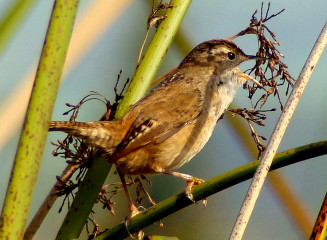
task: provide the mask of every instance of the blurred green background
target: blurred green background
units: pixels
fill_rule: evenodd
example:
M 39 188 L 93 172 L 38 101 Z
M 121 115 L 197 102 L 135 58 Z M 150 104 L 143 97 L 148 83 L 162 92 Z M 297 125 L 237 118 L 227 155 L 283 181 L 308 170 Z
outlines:
M 96 43 L 66 76 L 60 88 L 53 115 L 53 120 L 66 120 L 62 113 L 68 110 L 64 103 L 75 104 L 92 90 L 101 93 L 109 99 L 113 97 L 113 89 L 119 70 L 123 70 L 122 79 L 131 78 L 134 72 L 139 50 L 144 38 L 147 18 L 150 13 L 150 4 L 144 0 L 137 0 L 130 3 Z M 227 239 L 231 230 L 249 183 L 248 181 L 208 198 L 207 208 L 198 203 L 162 220 L 165 226 L 161 230 L 157 224 L 146 229 L 146 233 L 151 234 L 176 236 L 182 239 Z M 296 79 L 312 47 L 326 20 L 327 5 L 324 0 L 311 1 L 283 1 L 277 0 L 272 2 L 271 14 L 285 8 L 285 13 L 271 20 L 267 24 L 281 43 L 279 49 L 285 56 L 284 62 L 288 65 L 291 75 Z M 35 67 L 41 51 L 53 1 L 36 1 L 35 6 L 20 29 L 11 42 L 0 59 L 0 116 L 7 107 L 6 101 L 22 84 L 22 78 Z M 193 2 L 182 24 L 182 30 L 189 42 L 194 46 L 206 40 L 217 38 L 228 38 L 246 27 L 255 9 L 260 9 L 261 1 L 228 1 L 208 0 Z M 307 87 L 281 144 L 279 151 L 326 139 L 327 131 L 326 125 L 327 57 L 326 51 L 322 56 Z M 246 151 L 226 118 L 219 122 L 211 139 L 202 151 L 189 163 L 179 170 L 204 179 L 218 175 L 253 160 Z M 259 198 L 244 239 L 306 239 L 290 217 L 267 183 Z M 321 157 L 279 170 L 290 184 L 300 200 L 303 201 L 313 224 L 327 189 L 326 157 Z M 53 147 L 50 142 L 63 137 L 61 133 L 51 133 L 46 147 L 33 201 L 30 216 L 33 216 L 55 181 L 55 176 L 60 174 L 66 165 L 64 159 L 51 157 Z M 0 149 L 0 204 L 3 202 L 22 123 L 20 119 L 12 137 L 4 142 Z M 153 176 L 153 186 L 149 189 L 153 198 L 158 201 L 184 190 L 184 182 L 168 176 Z M 99 208 L 95 208 L 97 220 L 103 228 L 122 221 L 127 214 L 127 201 L 122 193 L 116 199 L 116 217 Z M 57 212 L 62 200 L 59 200 L 42 226 L 35 239 L 53 239 L 65 214 Z M 105 110 L 104 105 L 98 102 L 91 102 L 84 105 L 77 120 L 84 121 L 98 120 Z M 177 65 L 184 57 L 173 44 L 165 59 L 159 75 Z M 252 35 L 235 40 L 237 44 L 248 54 L 254 54 L 256 50 L 256 40 Z M 259 133 L 269 137 L 281 111 L 268 114 L 265 127 L 257 128 Z M 251 107 L 245 90 L 240 90 L 233 104 L 238 107 Z M 0 0 L 0 21 L 14 1 Z M 77 21 L 90 7 L 93 1 L 81 1 Z M 271 99 L 265 108 L 278 107 L 277 100 Z M 109 176 L 110 181 L 118 181 L 117 176 Z M 108 0 L 108 5 L 114 5 L 118 1 Z M 285 91 L 281 90 L 281 95 L 285 101 Z M 80 239 L 86 239 L 84 234 Z M 240 67 L 245 70 L 245 66 Z

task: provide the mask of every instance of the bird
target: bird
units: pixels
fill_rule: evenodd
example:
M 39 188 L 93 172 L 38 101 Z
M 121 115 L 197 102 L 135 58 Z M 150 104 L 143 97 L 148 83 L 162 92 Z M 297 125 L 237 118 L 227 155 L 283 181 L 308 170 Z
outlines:
M 239 69 L 238 65 L 244 61 L 262 59 L 262 57 L 247 55 L 232 41 L 220 39 L 213 39 L 199 44 L 186 56 L 175 70 L 165 78 L 145 96 L 131 106 L 128 112 L 119 120 L 86 122 L 54 121 L 50 123 L 49 131 L 62 131 L 82 140 L 87 144 L 103 151 L 108 157 L 108 161 L 116 165 L 116 170 L 120 178 L 128 200 L 130 213 L 136 215 L 139 211 L 133 202 L 127 188 L 125 175 L 161 174 L 167 174 L 186 180 L 185 194 L 192 200 L 193 196 L 191 192 L 193 185 L 204 181 L 191 175 L 175 171 L 193 158 L 204 146 L 208 141 L 212 134 L 217 122 L 222 116 L 232 101 L 238 88 L 248 80 L 261 87 L 260 83 Z

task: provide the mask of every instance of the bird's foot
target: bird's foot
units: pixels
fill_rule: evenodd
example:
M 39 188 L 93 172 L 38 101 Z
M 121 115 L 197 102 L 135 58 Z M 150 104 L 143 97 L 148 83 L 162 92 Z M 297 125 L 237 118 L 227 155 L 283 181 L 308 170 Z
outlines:
M 196 185 L 200 184 L 204 182 L 204 180 L 195 177 L 188 174 L 178 172 L 170 171 L 164 171 L 166 172 L 162 172 L 162 173 L 170 175 L 183 179 L 187 181 L 187 185 L 185 189 L 185 193 L 186 197 L 190 199 L 193 203 L 194 201 L 195 203 L 193 195 L 191 191 L 193 186 Z
M 142 211 L 139 211 L 139 210 L 132 202 L 129 207 L 130 209 L 130 216 L 133 217 Z
M 128 226 L 132 218 L 141 212 L 142 211 L 139 211 L 137 207 L 132 203 L 130 203 L 129 206 L 130 214 L 124 219 L 124 223 L 127 229 L 128 229 Z
M 132 239 L 136 239 L 140 240 L 144 239 L 145 234 L 143 234 L 145 233 L 141 230 L 133 234 L 130 232 L 129 231 L 129 226 L 131 218 L 138 214 L 140 211 L 137 210 L 137 212 L 135 211 L 131 212 L 130 215 L 125 218 L 124 223 L 127 231 Z
M 198 179 L 200 178 L 193 177 L 193 179 L 187 180 L 187 185 L 185 189 L 185 193 L 186 197 L 190 199 L 193 202 L 195 202 L 194 199 L 192 192 L 191 192 L 194 185 L 197 185 L 202 183 L 205 181 L 202 179 Z

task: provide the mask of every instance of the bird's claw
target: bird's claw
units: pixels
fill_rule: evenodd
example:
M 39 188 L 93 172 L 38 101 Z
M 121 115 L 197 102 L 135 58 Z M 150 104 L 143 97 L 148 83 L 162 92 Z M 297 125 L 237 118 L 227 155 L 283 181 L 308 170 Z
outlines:
M 203 183 L 204 181 L 203 179 L 197 178 L 194 177 L 192 180 L 188 180 L 187 183 L 186 190 L 185 188 L 185 193 L 186 197 L 192 201 L 193 202 L 195 202 L 192 192 L 191 192 L 194 185 L 197 185 Z

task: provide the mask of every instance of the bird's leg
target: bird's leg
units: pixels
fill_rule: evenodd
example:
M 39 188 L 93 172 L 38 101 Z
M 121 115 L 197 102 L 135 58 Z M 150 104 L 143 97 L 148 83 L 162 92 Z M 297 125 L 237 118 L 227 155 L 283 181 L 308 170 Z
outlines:
M 117 168 L 117 171 L 123 186 L 123 188 L 127 197 L 129 205 L 130 215 L 125 219 L 124 223 L 128 232 L 128 226 L 131 218 L 140 212 L 136 206 L 134 204 L 129 193 L 125 179 L 124 174 L 120 173 L 120 172 Z M 145 233 L 141 230 L 137 232 L 137 238 L 139 239 L 143 239 L 144 234 Z M 133 235 L 130 233 L 129 233 L 132 238 L 134 239 Z
M 204 182 L 204 180 L 197 178 L 188 174 L 186 174 L 178 172 L 171 171 L 163 172 L 165 174 L 166 174 L 177 177 L 183 179 L 187 181 L 187 184 L 185 189 L 185 193 L 188 198 L 194 202 L 193 195 L 191 192 L 193 186 Z
M 129 208 L 131 216 L 132 217 L 138 213 L 140 212 L 136 206 L 134 204 L 129 193 L 125 179 L 124 175 L 117 169 L 118 174 L 122 183 L 125 194 L 126 194 L 129 205 Z

